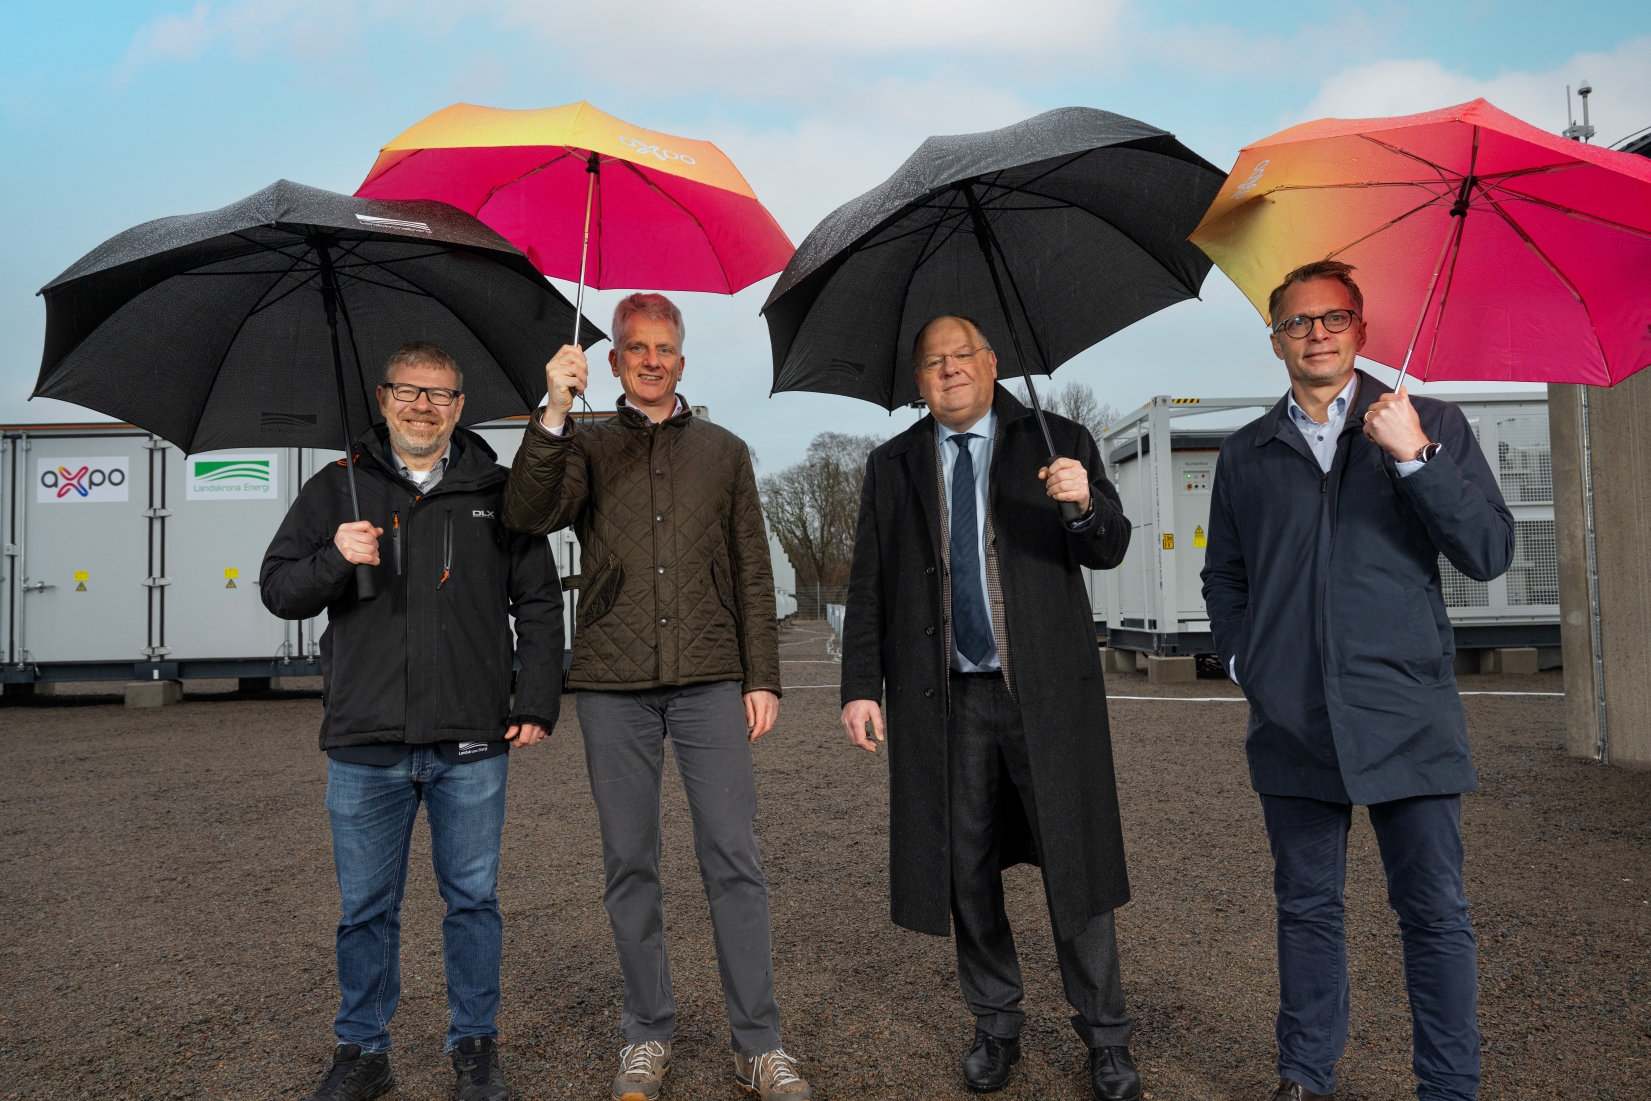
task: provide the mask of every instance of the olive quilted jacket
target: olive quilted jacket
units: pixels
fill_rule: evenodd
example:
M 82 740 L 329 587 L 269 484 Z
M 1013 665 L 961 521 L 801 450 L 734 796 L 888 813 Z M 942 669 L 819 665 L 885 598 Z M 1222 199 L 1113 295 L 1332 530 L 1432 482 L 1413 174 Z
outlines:
M 730 680 L 741 681 L 742 690 L 780 690 L 775 599 L 766 529 L 747 446 L 736 436 L 686 410 L 656 426 L 621 400 L 618 417 L 596 425 L 569 425 L 565 435 L 555 437 L 540 425 L 541 409 L 531 419 L 505 488 L 503 523 L 511 529 L 539 535 L 573 525 L 583 554 L 574 649 L 567 685 L 575 690 L 636 690 Z

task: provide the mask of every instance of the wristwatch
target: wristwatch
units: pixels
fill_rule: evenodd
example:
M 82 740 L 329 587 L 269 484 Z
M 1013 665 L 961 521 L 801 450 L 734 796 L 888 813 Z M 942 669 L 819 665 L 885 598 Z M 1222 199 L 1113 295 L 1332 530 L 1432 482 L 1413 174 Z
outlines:
M 1422 463 L 1426 463 L 1436 456 L 1442 447 L 1441 443 L 1433 442 L 1425 445 L 1417 451 L 1413 461 Z

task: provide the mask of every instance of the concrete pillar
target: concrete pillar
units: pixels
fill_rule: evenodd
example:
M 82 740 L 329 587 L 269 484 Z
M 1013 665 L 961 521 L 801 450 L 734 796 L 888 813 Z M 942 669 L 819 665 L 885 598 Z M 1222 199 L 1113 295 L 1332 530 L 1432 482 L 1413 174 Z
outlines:
M 1196 658 L 1191 656 L 1148 656 L 1147 661 L 1147 674 L 1149 684 L 1163 684 L 1190 683 L 1196 681 Z
M 1487 674 L 1535 675 L 1539 670 L 1538 650 L 1532 647 L 1504 648 L 1480 650 L 1480 673 Z
M 1596 683 L 1595 650 L 1590 615 L 1581 436 L 1581 386 L 1550 385 L 1549 404 L 1561 613 L 1567 752 L 1578 757 L 1597 758 L 1603 730 L 1605 757 L 1612 765 L 1651 769 L 1651 570 L 1647 569 L 1651 532 L 1651 406 L 1651 371 L 1640 371 L 1612 389 L 1588 388 L 1595 542 L 1598 582 L 1602 684 Z M 1603 689 L 1603 717 L 1597 702 Z
M 1102 651 L 1102 661 L 1104 671 L 1110 673 L 1132 673 L 1137 671 L 1136 653 L 1133 651 L 1108 648 Z
M 129 681 L 125 687 L 125 707 L 130 708 L 142 708 L 167 706 L 180 702 L 182 695 L 181 681 L 169 680 Z

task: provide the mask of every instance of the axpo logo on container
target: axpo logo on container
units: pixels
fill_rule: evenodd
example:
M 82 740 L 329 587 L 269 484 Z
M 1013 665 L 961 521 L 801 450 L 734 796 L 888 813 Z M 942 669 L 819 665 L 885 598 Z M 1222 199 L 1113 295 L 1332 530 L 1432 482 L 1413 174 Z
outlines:
M 129 462 L 126 456 L 43 457 L 37 461 L 37 502 L 71 504 L 128 501 Z

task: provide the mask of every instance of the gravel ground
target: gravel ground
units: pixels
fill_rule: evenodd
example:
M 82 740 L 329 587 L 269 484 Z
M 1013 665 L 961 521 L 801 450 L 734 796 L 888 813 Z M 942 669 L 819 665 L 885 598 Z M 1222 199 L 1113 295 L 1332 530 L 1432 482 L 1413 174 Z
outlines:
M 330 1055 L 336 898 L 324 805 L 325 760 L 314 748 L 320 701 L 302 692 L 249 698 L 200 682 L 177 708 L 131 712 L 96 694 L 0 701 L 7 769 L 0 787 L 0 1098 L 306 1097 Z M 1465 801 L 1469 887 L 1480 944 L 1485 1097 L 1651 1097 L 1651 774 L 1602 769 L 1562 755 L 1559 697 L 1481 695 L 1465 701 L 1483 788 Z M 1135 898 L 1118 916 L 1126 992 L 1140 1023 L 1134 1048 L 1152 1099 L 1265 1098 L 1273 1082 L 1274 930 L 1264 829 L 1244 768 L 1242 703 L 1115 699 L 1111 711 Z M 765 864 L 773 898 L 775 964 L 787 1039 L 822 1098 L 967 1098 L 956 1066 L 972 1031 L 958 993 L 950 941 L 900 931 L 886 920 L 886 758 L 849 750 L 838 729 L 833 688 L 796 687 L 756 752 Z M 599 841 L 570 697 L 552 741 L 514 754 L 500 894 L 507 922 L 501 1040 L 515 1098 L 603 1098 L 616 1060 L 619 978 L 603 909 Z M 1368 822 L 1356 815 L 1349 857 L 1348 916 L 1355 1012 L 1338 1095 L 1344 1101 L 1411 1096 L 1408 1025 L 1398 940 Z M 685 802 L 675 778 L 666 782 L 664 875 L 681 1025 L 667 1097 L 733 1100 L 725 1022 Z M 450 1098 L 437 896 L 424 827 L 418 827 L 404 912 L 404 998 L 394 1027 L 400 1100 Z M 1019 867 L 1006 877 L 1028 987 L 1025 1056 L 1005 1099 L 1086 1099 L 1085 1053 L 1068 1028 L 1037 871 Z M 781 634 L 788 684 L 832 687 L 838 677 L 818 624 L 800 624 Z M 1165 688 L 1123 673 L 1108 679 L 1113 696 L 1233 697 L 1223 680 Z M 1463 679 L 1464 691 L 1559 692 L 1558 673 Z

